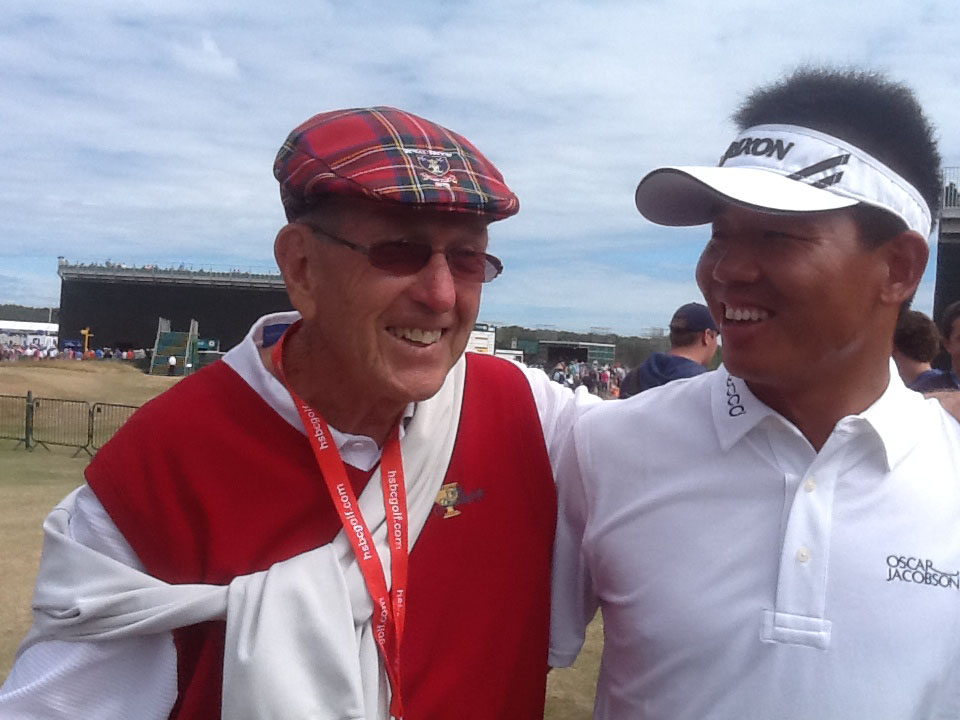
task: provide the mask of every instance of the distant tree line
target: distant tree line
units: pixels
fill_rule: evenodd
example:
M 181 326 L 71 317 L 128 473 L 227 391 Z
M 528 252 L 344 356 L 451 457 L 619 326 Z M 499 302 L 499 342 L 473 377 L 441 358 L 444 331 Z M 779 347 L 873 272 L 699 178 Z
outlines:
M 25 322 L 48 322 L 59 323 L 59 308 L 44 308 L 30 307 L 13 304 L 0 304 L 0 319 Z
M 639 365 L 652 353 L 666 351 L 669 347 L 669 337 L 655 337 L 621 336 L 614 334 L 582 333 L 559 330 L 533 329 L 517 326 L 503 326 L 496 329 L 496 346 L 510 348 L 512 340 L 553 340 L 577 342 L 611 343 L 616 345 L 615 360 L 629 368 Z M 59 308 L 51 308 L 30 307 L 13 304 L 0 304 L 0 319 L 30 322 L 59 322 Z
M 496 329 L 496 347 L 510 348 L 512 339 L 519 341 L 557 340 L 561 341 L 607 343 L 616 345 L 615 360 L 630 369 L 640 364 L 651 354 L 669 349 L 669 336 L 653 337 L 621 336 L 614 334 L 580 333 L 566 331 L 524 328 L 519 326 L 503 326 Z

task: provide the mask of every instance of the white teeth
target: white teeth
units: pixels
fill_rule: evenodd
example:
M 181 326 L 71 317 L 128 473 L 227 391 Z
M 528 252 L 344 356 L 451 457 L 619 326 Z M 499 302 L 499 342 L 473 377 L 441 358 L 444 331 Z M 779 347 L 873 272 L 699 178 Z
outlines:
M 763 309 L 753 308 L 734 308 L 726 305 L 724 315 L 726 320 L 743 321 L 758 321 L 768 319 L 769 313 Z
M 389 328 L 390 332 L 397 337 L 405 339 L 422 344 L 427 345 L 435 343 L 441 338 L 442 330 L 426 330 L 418 328 Z

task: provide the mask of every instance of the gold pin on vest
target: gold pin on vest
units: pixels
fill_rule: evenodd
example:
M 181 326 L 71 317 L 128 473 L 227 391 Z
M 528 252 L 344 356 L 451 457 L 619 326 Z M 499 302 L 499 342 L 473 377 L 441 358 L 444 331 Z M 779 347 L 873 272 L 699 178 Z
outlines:
M 458 483 L 454 482 L 442 486 L 436 498 L 436 503 L 445 509 L 445 513 L 442 519 L 454 517 L 461 514 L 460 510 L 456 510 L 455 506 L 460 496 L 460 492 Z

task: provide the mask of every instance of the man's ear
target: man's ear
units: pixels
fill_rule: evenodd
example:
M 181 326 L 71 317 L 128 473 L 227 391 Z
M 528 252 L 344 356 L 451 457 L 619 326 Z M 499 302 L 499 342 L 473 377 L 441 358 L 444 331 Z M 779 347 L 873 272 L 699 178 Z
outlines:
M 315 286 L 318 281 L 313 260 L 315 241 L 306 225 L 294 222 L 286 225 L 278 232 L 274 245 L 274 256 L 283 277 L 289 299 L 294 308 L 307 320 L 316 312 Z
M 929 258 L 929 246 L 927 240 L 915 231 L 905 231 L 890 239 L 878 248 L 878 252 L 883 253 L 886 260 L 887 274 L 881 293 L 881 299 L 887 304 L 899 306 L 913 297 L 920 282 Z

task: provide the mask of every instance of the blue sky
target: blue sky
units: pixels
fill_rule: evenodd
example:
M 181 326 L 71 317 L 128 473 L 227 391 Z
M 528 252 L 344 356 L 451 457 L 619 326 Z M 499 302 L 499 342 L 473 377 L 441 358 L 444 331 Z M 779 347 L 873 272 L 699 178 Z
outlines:
M 692 276 L 706 230 L 660 228 L 642 220 L 632 203 L 634 187 L 645 172 L 661 164 L 714 163 L 733 135 L 730 116 L 743 94 L 802 63 L 851 65 L 881 70 L 913 87 L 940 133 L 944 166 L 960 166 L 960 69 L 955 48 L 960 35 L 960 13 L 945 2 L 700 2 L 696 0 L 379 2 L 273 2 L 169 0 L 61 3 L 7 0 L 0 32 L 0 230 L 0 303 L 58 304 L 57 255 L 72 261 L 273 269 L 272 240 L 284 220 L 270 166 L 288 131 L 317 111 L 380 104 L 405 108 L 464 134 L 497 164 L 522 202 L 520 215 L 491 227 L 491 250 L 505 260 L 505 275 L 485 288 L 480 320 L 578 330 L 601 326 L 626 335 L 666 324 L 677 305 L 701 298 Z M 934 256 L 915 306 L 932 310 Z

